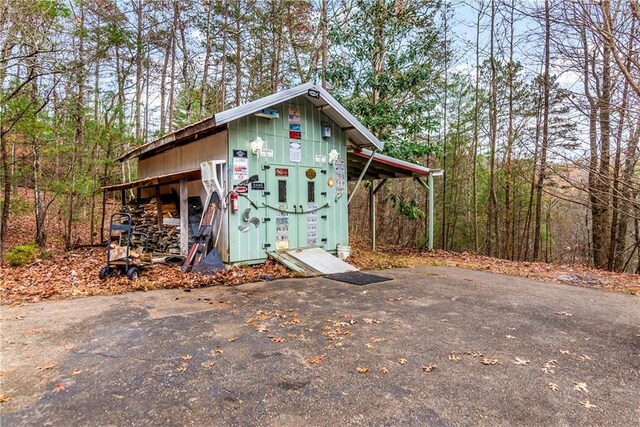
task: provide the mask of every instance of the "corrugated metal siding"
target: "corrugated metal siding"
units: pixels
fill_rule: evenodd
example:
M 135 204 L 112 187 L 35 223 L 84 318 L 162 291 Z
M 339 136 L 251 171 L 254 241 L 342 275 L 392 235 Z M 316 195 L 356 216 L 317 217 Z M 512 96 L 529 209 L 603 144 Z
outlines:
M 200 167 L 200 163 L 205 161 L 212 160 L 227 159 L 227 132 L 225 131 L 204 138 L 182 146 L 176 147 L 148 158 L 144 159 L 138 161 L 138 179 L 140 179 L 193 169 Z

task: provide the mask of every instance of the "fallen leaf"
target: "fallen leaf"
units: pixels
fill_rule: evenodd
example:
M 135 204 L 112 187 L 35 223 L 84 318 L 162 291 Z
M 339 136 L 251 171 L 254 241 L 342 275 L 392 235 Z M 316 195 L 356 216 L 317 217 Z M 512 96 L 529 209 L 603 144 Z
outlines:
M 458 356 L 457 356 L 455 352 L 453 352 L 448 356 L 449 360 L 456 361 L 460 360 L 461 358 Z
M 516 339 L 516 337 L 511 335 L 506 335 L 506 338 L 509 339 Z
M 368 368 L 364 367 L 357 367 L 356 370 L 358 373 L 367 373 L 369 371 Z
M 36 368 L 36 371 L 41 372 L 53 369 L 56 365 L 52 363 L 47 363 L 49 364 L 46 364 Z
M 530 362 L 530 360 L 528 360 L 522 359 L 518 357 L 516 357 L 514 362 L 512 362 L 516 365 L 520 365 L 525 366 L 529 364 Z
M 82 371 L 83 370 L 73 369 L 70 373 L 70 374 L 75 376 L 76 375 L 80 374 Z
M 182 362 L 180 366 L 177 369 L 178 372 L 182 372 L 186 371 L 189 365 L 185 362 Z
M 363 318 L 364 323 L 369 324 L 376 324 L 381 323 L 377 320 L 372 318 Z
M 579 391 L 587 393 L 589 392 L 587 388 L 587 384 L 583 382 L 579 383 L 573 383 L 575 384 L 573 388 L 574 388 L 575 391 Z
M 570 351 L 568 350 L 560 350 L 561 355 L 562 354 L 566 354 L 564 355 L 570 354 Z
M 403 358 L 399 358 L 401 359 L 398 359 L 398 363 L 402 365 L 403 365 L 407 363 L 407 360 Z
M 592 360 L 593 359 L 589 356 L 585 354 L 583 354 L 583 355 L 579 357 L 582 361 L 588 360 Z
M 478 357 L 485 356 L 482 353 L 475 351 L 471 352 L 465 352 L 465 354 L 470 355 L 475 358 Z
M 281 343 L 285 340 L 281 337 L 276 337 L 272 338 L 272 340 L 274 343 Z
M 379 369 L 381 373 L 386 374 L 388 373 L 388 369 L 386 367 L 382 367 Z
M 374 345 L 370 343 L 366 343 L 365 346 L 370 349 L 374 348 Z
M 428 366 L 423 365 L 422 368 L 423 371 L 426 372 L 430 372 L 434 371 L 437 367 L 436 365 L 426 365 Z
M 201 364 L 201 366 L 205 368 L 210 368 L 215 365 L 215 362 L 211 361 L 208 361 Z
M 318 364 L 322 363 L 325 357 L 324 355 L 317 355 L 309 358 L 307 361 L 310 364 Z
M 570 317 L 572 316 L 572 314 L 565 311 L 560 311 L 562 312 L 557 312 L 554 314 L 568 317 Z
M 501 362 L 497 359 L 482 358 L 480 361 L 483 365 L 492 365 L 501 364 Z
M 217 348 L 213 350 L 214 354 L 221 354 L 225 352 L 222 349 L 218 348 Z
M 8 396 L 4 395 L 0 395 L 0 403 L 4 403 L 9 401 L 12 399 Z
M 191 360 L 192 358 L 192 356 L 187 354 L 187 355 L 182 356 L 181 359 L 184 360 Z
M 593 404 L 592 404 L 587 400 L 583 401 L 579 401 L 580 404 L 587 408 L 597 408 L 597 406 Z
M 353 325 L 357 323 L 358 322 L 354 319 L 350 319 L 348 323 L 351 325 Z
M 229 338 L 228 341 L 229 342 L 234 342 L 239 338 L 237 337 L 231 337 L 233 338 Z
M 550 382 L 548 384 L 548 388 L 552 390 L 553 391 L 558 391 L 559 389 L 558 385 L 554 383 Z
M 55 392 L 59 393 L 65 390 L 65 384 L 63 383 L 57 383 L 55 387 Z

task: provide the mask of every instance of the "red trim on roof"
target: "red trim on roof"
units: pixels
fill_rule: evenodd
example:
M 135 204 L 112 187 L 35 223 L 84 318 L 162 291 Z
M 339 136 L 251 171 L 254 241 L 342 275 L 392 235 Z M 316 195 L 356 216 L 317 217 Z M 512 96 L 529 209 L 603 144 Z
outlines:
M 416 168 L 408 166 L 402 163 L 407 163 L 409 162 L 397 163 L 401 160 L 389 156 L 381 155 L 377 153 L 373 153 L 374 158 L 373 161 L 396 167 L 401 169 L 419 173 L 423 175 L 427 175 L 431 172 L 429 170 L 425 171 L 426 168 L 415 164 Z M 368 159 L 372 156 L 360 151 L 353 151 L 352 154 L 367 159 Z M 394 162 L 396 159 L 398 162 Z

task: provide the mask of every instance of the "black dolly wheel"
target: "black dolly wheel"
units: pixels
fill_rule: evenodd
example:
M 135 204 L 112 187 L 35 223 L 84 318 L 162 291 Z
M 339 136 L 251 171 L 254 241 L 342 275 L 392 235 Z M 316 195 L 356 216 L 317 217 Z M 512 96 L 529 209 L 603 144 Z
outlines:
M 103 266 L 105 267 L 102 267 L 99 273 L 99 277 L 100 279 L 104 279 L 107 277 L 112 275 L 112 273 L 109 267 L 107 266 Z
M 131 280 L 135 280 L 139 278 L 139 272 L 138 268 L 134 267 L 130 267 L 127 271 L 127 277 Z

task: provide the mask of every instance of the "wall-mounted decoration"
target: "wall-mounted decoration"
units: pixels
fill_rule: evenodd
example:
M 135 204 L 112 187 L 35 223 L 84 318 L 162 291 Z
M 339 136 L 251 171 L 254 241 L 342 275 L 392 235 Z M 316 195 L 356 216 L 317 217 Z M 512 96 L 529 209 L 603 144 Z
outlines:
M 306 235 L 307 246 L 312 246 L 317 245 L 317 203 L 307 203 L 307 208 Z
M 313 98 L 318 99 L 320 98 L 320 93 L 318 90 L 314 89 L 309 89 L 307 93 L 308 95 L 309 96 Z
M 248 179 L 248 161 L 247 154 L 248 154 L 246 150 L 233 150 L 233 179 L 242 181 Z
M 277 217 L 276 220 L 276 250 L 285 250 L 289 248 L 289 243 L 288 239 L 289 231 L 289 224 L 288 217 Z
M 342 195 L 345 190 L 345 169 L 344 160 L 339 159 L 335 161 L 334 166 L 334 172 L 336 184 L 336 195 Z
M 301 143 L 298 141 L 290 141 L 290 159 L 288 159 L 292 162 L 302 162 Z
M 265 143 L 265 141 L 259 136 L 258 136 L 250 143 L 251 149 L 253 154 L 258 154 L 262 150 Z
M 273 150 L 274 149 L 265 149 L 263 148 L 260 152 L 260 156 L 266 158 L 273 158 L 274 153 Z
M 286 168 L 276 168 L 275 171 L 275 176 L 278 177 L 288 177 L 289 175 L 289 170 Z
M 315 162 L 318 163 L 326 163 L 327 159 L 328 158 L 324 155 L 315 155 Z
M 243 194 L 248 192 L 248 187 L 245 185 L 234 185 L 234 191 L 239 194 Z
M 316 177 L 316 173 L 315 169 L 311 168 L 310 168 L 306 170 L 305 174 L 308 179 L 312 180 Z
M 326 139 L 331 138 L 332 134 L 332 132 L 331 125 L 327 123 L 322 122 L 321 125 L 321 137 Z
M 329 177 L 327 180 L 327 186 L 331 188 L 335 185 L 335 181 L 333 177 Z
M 266 108 L 261 110 L 256 113 L 254 113 L 254 116 L 259 117 L 270 119 L 277 119 L 279 118 L 279 114 L 278 110 L 269 108 Z
M 301 131 L 301 124 L 289 124 L 289 130 L 292 131 Z
M 289 131 L 289 138 L 292 139 L 300 140 L 302 137 L 302 135 L 300 131 Z
M 289 112 L 288 119 L 289 124 L 301 124 L 300 115 L 300 109 L 297 107 L 290 106 L 289 108 Z
M 334 149 L 332 149 L 329 153 L 328 160 L 330 164 L 335 164 L 335 163 L 340 157 L 340 155 L 338 151 Z
M 262 191 L 265 189 L 265 185 L 264 182 L 252 182 L 251 185 L 251 190 L 255 190 Z

